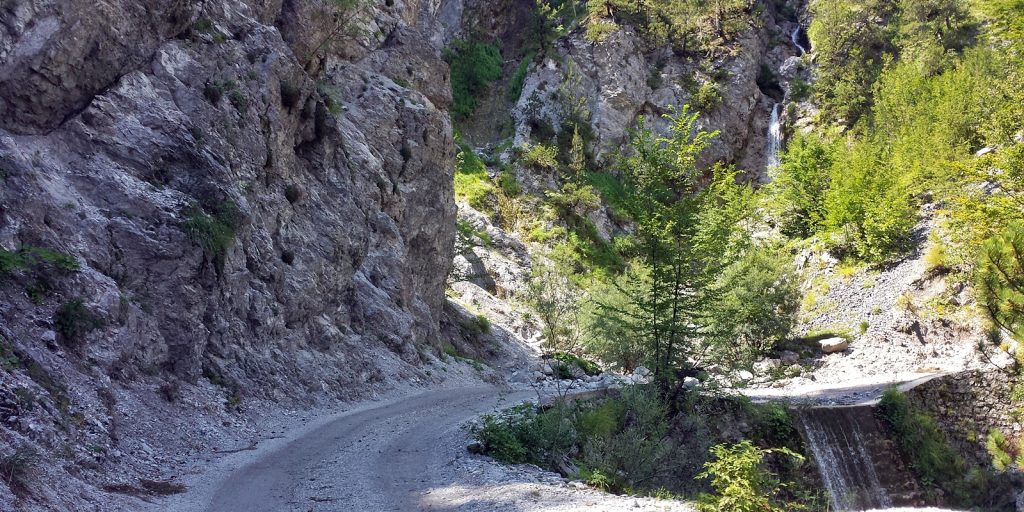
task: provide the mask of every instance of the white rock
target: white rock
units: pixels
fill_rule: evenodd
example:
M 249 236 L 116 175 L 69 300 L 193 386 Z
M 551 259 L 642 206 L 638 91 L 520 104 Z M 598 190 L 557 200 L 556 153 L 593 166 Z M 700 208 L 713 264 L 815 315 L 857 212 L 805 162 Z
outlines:
M 839 337 L 834 337 L 819 341 L 822 352 L 827 354 L 845 351 L 849 348 L 849 343 L 845 338 Z
M 643 377 L 646 377 L 651 375 L 651 371 L 645 367 L 641 366 L 640 366 L 635 369 L 634 368 L 633 374 L 636 375 Z
M 699 385 L 700 381 L 696 378 L 688 376 L 684 378 L 683 383 L 687 389 L 691 389 Z

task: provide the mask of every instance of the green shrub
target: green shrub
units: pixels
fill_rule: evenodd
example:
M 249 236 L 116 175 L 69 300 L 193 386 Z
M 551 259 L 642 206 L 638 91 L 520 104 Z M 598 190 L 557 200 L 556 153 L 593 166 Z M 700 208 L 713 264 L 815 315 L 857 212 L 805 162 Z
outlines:
M 1024 272 L 1024 222 L 1011 225 L 1002 232 L 984 242 L 978 272 L 977 288 L 979 301 L 991 321 L 1019 341 L 1024 341 L 1024 282 L 1020 277 Z
M 528 147 L 523 151 L 522 158 L 523 162 L 527 165 L 541 169 L 554 170 L 558 169 L 558 151 L 555 146 L 543 144 L 536 144 Z
M 0 248 L 0 275 L 12 273 L 17 270 L 43 269 L 49 267 L 61 272 L 71 272 L 79 270 L 79 264 L 75 257 L 65 253 L 44 248 L 24 245 L 15 251 L 7 251 Z
M 697 505 L 701 512 L 787 512 L 793 510 L 793 504 L 779 503 L 776 498 L 783 484 L 763 466 L 765 456 L 773 452 L 778 452 L 802 461 L 802 456 L 787 449 L 765 449 L 755 446 L 748 439 L 731 446 L 717 445 L 710 450 L 715 460 L 706 463 L 704 472 L 698 478 L 710 479 L 716 494 L 702 494 Z
M 187 217 L 182 226 L 183 230 L 193 242 L 201 246 L 207 256 L 222 266 L 224 257 L 234 242 L 237 230 L 242 225 L 243 215 L 233 201 L 225 201 L 211 206 L 212 213 L 208 213 L 197 206 L 190 207 L 186 212 Z
M 719 85 L 713 81 L 708 81 L 701 84 L 693 96 L 693 106 L 700 112 L 708 112 L 712 110 L 722 102 L 722 98 Z
M 236 110 L 243 114 L 245 114 L 248 110 L 249 104 L 249 100 L 242 91 L 238 89 L 235 89 L 229 92 L 229 100 Z
M 570 353 L 564 352 L 555 352 L 552 357 L 555 360 L 567 365 L 579 367 L 586 375 L 593 376 L 601 374 L 601 368 L 595 363 Z
M 488 334 L 491 330 L 491 322 L 485 315 L 481 314 L 477 314 L 474 318 L 476 329 L 480 334 Z
M 31 475 L 32 469 L 37 463 L 39 456 L 35 449 L 25 443 L 15 448 L 14 452 L 10 454 L 0 456 L 0 478 L 10 489 L 20 492 L 28 492 L 31 481 Z
M 546 467 L 551 467 L 562 461 L 576 443 L 576 435 L 574 426 L 571 420 L 572 410 L 570 405 L 564 402 L 559 402 L 540 413 L 533 404 L 527 403 L 505 410 L 496 416 L 490 415 L 484 417 L 482 426 L 474 432 L 475 437 L 484 445 L 486 453 L 499 460 L 509 463 L 531 462 Z
M 514 173 L 508 170 L 503 170 L 498 178 L 500 189 L 509 197 L 515 197 L 521 194 L 522 190 L 522 187 L 518 181 Z
M 476 110 L 478 98 L 486 89 L 490 83 L 501 77 L 502 71 L 502 59 L 498 45 L 472 41 L 456 40 L 444 52 L 444 58 L 449 63 L 453 98 L 452 113 L 456 119 L 464 119 L 470 116 Z
M 500 461 L 512 464 L 528 462 L 528 451 L 519 438 L 518 422 L 530 421 L 535 414 L 530 410 L 523 408 L 515 414 L 522 415 L 517 417 L 512 416 L 513 413 L 507 411 L 496 417 L 489 415 L 483 417 L 483 425 L 473 433 L 478 441 L 482 443 L 487 454 Z
M 790 94 L 792 99 L 796 101 L 802 101 L 810 97 L 812 90 L 812 85 L 802 79 L 795 79 L 790 82 Z
M 218 105 L 225 94 L 230 94 L 238 92 L 238 83 L 234 80 L 208 80 L 204 87 L 204 94 L 211 104 Z
M 60 306 L 54 315 L 53 320 L 56 332 L 62 336 L 62 341 L 69 346 L 75 346 L 81 344 L 85 335 L 103 325 L 102 319 L 87 309 L 82 299 L 73 299 Z
M 1011 442 L 1003 433 L 997 430 L 991 430 L 986 439 L 986 450 L 992 458 L 993 467 L 998 471 L 1005 471 L 1013 466 L 1024 467 L 1024 454 L 1022 454 L 1019 444 Z
M 623 412 L 622 404 L 615 400 L 606 400 L 594 407 L 583 409 L 579 414 L 576 421 L 577 429 L 581 436 L 586 439 L 610 439 L 618 430 L 623 420 Z
M 909 462 L 910 467 L 920 480 L 946 487 L 964 474 L 964 462 L 952 449 L 934 419 L 924 412 L 911 404 L 909 398 L 895 387 L 891 387 L 884 392 L 878 406 L 878 413 L 888 427 L 900 451 Z
M 476 153 L 466 145 L 460 144 L 456 157 L 455 190 L 455 196 L 465 201 L 476 210 L 486 210 L 488 206 L 488 199 L 494 191 L 494 187 L 488 175 L 486 166 Z
M 618 30 L 618 25 L 611 21 L 602 19 L 598 20 L 592 20 L 587 26 L 585 34 L 587 39 L 593 42 L 601 42 L 607 39 L 612 34 Z
M 529 66 L 535 58 L 535 54 L 531 52 L 525 56 L 516 69 L 509 82 L 508 95 L 508 101 L 517 102 L 522 94 L 525 79 L 529 69 Z
M 799 281 L 792 267 L 791 258 L 762 249 L 755 249 L 749 251 L 726 268 L 718 278 L 718 298 L 709 322 L 710 331 L 722 341 L 723 355 L 734 361 L 748 361 L 762 356 L 787 337 L 795 324 L 800 304 Z
M 317 91 L 323 101 L 325 106 L 331 114 L 336 115 L 340 113 L 342 106 L 339 100 L 337 91 L 333 86 L 326 82 L 320 82 L 317 87 Z

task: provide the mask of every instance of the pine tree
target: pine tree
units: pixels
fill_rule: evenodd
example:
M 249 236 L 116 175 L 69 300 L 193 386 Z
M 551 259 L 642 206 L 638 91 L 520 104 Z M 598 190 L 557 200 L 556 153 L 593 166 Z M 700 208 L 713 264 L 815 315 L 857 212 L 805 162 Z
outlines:
M 983 245 L 978 284 L 979 301 L 983 306 L 989 317 L 998 327 L 1008 332 L 1017 341 L 1024 342 L 1024 223 L 1015 223 L 1005 229 L 1002 233 L 987 240 Z

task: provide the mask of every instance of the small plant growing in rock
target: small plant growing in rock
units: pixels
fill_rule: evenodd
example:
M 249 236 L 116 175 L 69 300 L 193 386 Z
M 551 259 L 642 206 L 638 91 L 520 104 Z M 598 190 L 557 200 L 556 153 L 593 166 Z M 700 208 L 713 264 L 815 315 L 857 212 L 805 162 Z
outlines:
M 87 309 L 82 299 L 73 299 L 61 305 L 55 313 L 53 319 L 56 331 L 66 345 L 75 346 L 81 344 L 85 335 L 102 326 L 102 319 Z
M 470 320 L 463 322 L 463 327 L 468 335 L 476 337 L 482 336 L 490 333 L 491 328 L 491 324 L 488 318 L 482 314 L 477 314 Z
M 38 455 L 34 448 L 26 444 L 22 444 L 15 448 L 14 452 L 8 455 L 0 456 L 0 478 L 12 491 L 21 492 L 27 492 L 29 489 L 30 477 L 32 469 L 35 465 L 38 459 Z
M 234 242 L 237 229 L 242 225 L 243 215 L 236 205 L 230 201 L 225 201 L 211 207 L 212 215 L 197 207 L 193 206 L 187 212 L 188 216 L 182 227 L 191 240 L 203 248 L 208 257 L 215 261 L 220 268 L 223 264 L 223 259 Z
M 71 272 L 79 270 L 79 263 L 74 257 L 68 254 L 46 248 L 24 245 L 14 251 L 0 250 L 0 275 L 12 273 L 19 270 L 41 269 L 46 266 L 61 272 Z
M 213 80 L 207 82 L 204 87 L 204 95 L 211 104 L 218 106 L 226 91 L 233 87 L 234 81 L 227 81 Z

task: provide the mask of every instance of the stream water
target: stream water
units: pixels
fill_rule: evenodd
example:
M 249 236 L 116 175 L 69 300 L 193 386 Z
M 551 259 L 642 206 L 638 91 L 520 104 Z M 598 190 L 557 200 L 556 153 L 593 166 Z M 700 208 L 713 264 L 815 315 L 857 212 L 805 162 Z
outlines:
M 790 35 L 791 42 L 797 47 L 799 51 L 799 55 L 807 54 L 807 50 L 800 43 L 800 35 L 802 27 L 801 25 L 797 24 L 793 30 Z
M 920 491 L 915 479 L 896 453 L 895 447 L 876 418 L 873 404 L 856 406 L 814 407 L 798 411 L 800 430 L 814 459 L 823 483 L 829 494 L 832 510 L 837 512 L 873 510 L 911 510 L 894 508 L 918 503 Z
M 782 148 L 783 138 L 780 113 L 781 107 L 781 103 L 775 103 L 770 116 L 767 137 L 767 146 L 766 150 L 767 158 L 767 170 L 770 172 L 779 166 L 780 160 L 780 152 Z

